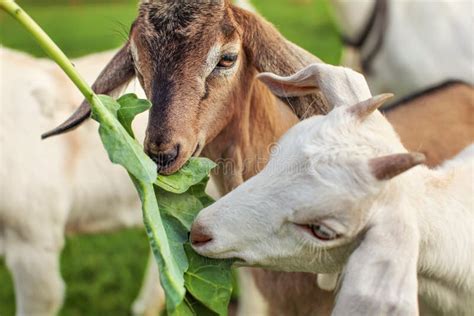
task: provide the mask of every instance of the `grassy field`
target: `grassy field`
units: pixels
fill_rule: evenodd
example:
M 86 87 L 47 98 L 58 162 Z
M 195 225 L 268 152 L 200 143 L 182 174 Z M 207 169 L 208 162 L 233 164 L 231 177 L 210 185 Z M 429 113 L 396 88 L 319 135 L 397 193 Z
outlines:
M 62 273 L 67 285 L 66 302 L 60 315 L 129 315 L 129 308 L 140 287 L 147 258 L 147 240 L 143 231 L 131 230 L 106 235 L 92 236 L 69 237 L 61 259 Z M 71 58 L 119 46 L 124 40 L 136 12 L 136 1 L 128 0 L 105 1 L 97 0 L 19 0 L 18 2 L 38 21 Z M 282 31 L 285 36 L 329 63 L 338 63 L 341 47 L 329 14 L 328 3 L 324 0 L 259 0 L 254 2 L 259 10 Z M 29 35 L 24 31 L 6 14 L 0 12 L 0 44 L 22 50 L 38 56 L 45 56 L 42 52 L 32 41 Z M 0 316 L 14 315 L 14 296 L 11 280 L 3 262 L 0 261 Z

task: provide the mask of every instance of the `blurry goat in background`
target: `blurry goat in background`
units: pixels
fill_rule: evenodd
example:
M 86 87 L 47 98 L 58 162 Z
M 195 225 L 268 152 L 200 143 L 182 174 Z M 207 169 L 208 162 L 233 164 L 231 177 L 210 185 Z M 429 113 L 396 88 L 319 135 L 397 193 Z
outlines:
M 111 164 L 97 134 L 97 125 L 93 122 L 88 122 L 86 127 L 64 137 L 41 142 L 40 134 L 70 111 L 83 98 L 79 92 L 54 63 L 46 59 L 38 59 L 10 49 L 0 48 L 0 78 L 7 79 L 1 81 L 0 92 L 1 113 L 0 118 L 0 179 L 0 244 L 0 255 L 6 257 L 6 264 L 13 277 L 17 307 L 17 315 L 55 315 L 63 302 L 64 286 L 60 273 L 59 259 L 64 243 L 64 234 L 79 234 L 102 233 L 125 228 L 142 226 L 142 216 L 138 196 L 126 173 L 119 167 Z M 90 55 L 73 61 L 79 71 L 90 83 L 116 52 L 112 51 Z M 156 284 L 143 309 L 152 310 L 159 309 L 164 295 Z M 135 125 L 138 135 L 143 135 L 146 125 L 146 115 L 138 118 Z M 132 84 L 128 90 L 144 96 L 139 84 Z
M 419 91 L 439 85 L 449 80 L 459 80 L 471 85 L 474 84 L 474 3 L 470 1 L 452 1 L 448 0 L 428 1 L 401 1 L 379 0 L 348 1 L 343 0 L 331 0 L 336 21 L 339 26 L 346 49 L 341 64 L 363 72 L 373 93 L 393 92 L 398 99 Z

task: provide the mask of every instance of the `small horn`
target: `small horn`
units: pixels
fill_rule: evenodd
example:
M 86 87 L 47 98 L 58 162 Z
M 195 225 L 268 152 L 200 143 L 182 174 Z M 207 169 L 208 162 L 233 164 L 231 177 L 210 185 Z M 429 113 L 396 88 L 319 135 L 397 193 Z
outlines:
M 121 87 L 127 84 L 132 79 L 135 74 L 134 71 L 133 62 L 129 48 L 129 43 L 127 42 L 124 46 L 111 60 L 99 76 L 91 88 L 98 94 L 110 94 Z M 83 101 L 79 108 L 75 111 L 73 115 L 58 127 L 42 135 L 42 139 L 44 139 L 71 131 L 80 125 L 90 117 L 91 113 L 91 108 L 87 101 Z
M 425 162 L 426 158 L 424 154 L 418 153 L 405 153 L 401 154 L 397 154 L 373 159 L 369 161 L 369 166 L 374 177 L 378 180 L 389 180 L 405 172 L 412 168 Z
M 383 105 L 386 101 L 395 95 L 388 93 L 386 94 L 382 94 L 361 102 L 353 106 L 348 109 L 349 112 L 354 115 L 361 120 L 365 120 L 368 117 Z

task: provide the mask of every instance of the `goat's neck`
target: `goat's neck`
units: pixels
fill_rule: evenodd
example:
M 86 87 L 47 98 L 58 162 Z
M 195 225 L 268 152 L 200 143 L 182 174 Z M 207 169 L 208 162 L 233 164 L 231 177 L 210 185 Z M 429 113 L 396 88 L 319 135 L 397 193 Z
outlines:
M 472 185 L 468 185 L 471 181 L 473 170 L 472 166 L 458 166 L 451 168 L 444 168 L 437 170 L 430 170 L 426 168 L 416 168 L 402 177 L 403 194 L 408 196 L 409 209 L 416 214 L 420 240 L 418 268 L 420 280 L 435 284 L 439 288 L 455 290 L 474 286 L 474 272 L 472 266 L 473 259 L 472 252 L 474 248 L 472 233 L 473 214 L 472 207 L 474 200 L 472 196 Z M 431 290 L 423 288 L 427 284 L 420 282 L 420 293 Z
M 233 117 L 230 122 L 212 142 L 206 146 L 203 155 L 218 162 L 219 166 L 214 175 L 222 194 L 227 193 L 246 180 L 256 174 L 267 164 L 272 146 L 292 126 L 298 122 L 296 115 L 291 111 L 289 107 L 277 98 L 258 80 L 253 80 L 246 93 L 240 94 L 241 98 L 235 98 L 233 107 L 235 111 Z

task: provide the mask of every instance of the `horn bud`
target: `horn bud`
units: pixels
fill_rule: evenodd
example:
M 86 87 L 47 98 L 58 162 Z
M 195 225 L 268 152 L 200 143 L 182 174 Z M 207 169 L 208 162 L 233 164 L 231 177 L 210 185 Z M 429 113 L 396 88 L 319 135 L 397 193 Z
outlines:
M 361 102 L 349 108 L 348 111 L 359 119 L 364 120 L 367 118 L 383 105 L 388 99 L 391 99 L 394 95 L 390 93 L 385 93 L 387 94 L 382 94 Z
M 389 180 L 401 174 L 418 165 L 423 164 L 426 160 L 425 155 L 420 153 L 405 153 L 401 154 L 398 154 L 381 157 L 370 160 L 369 165 L 372 174 L 376 179 L 381 181 L 385 180 Z

